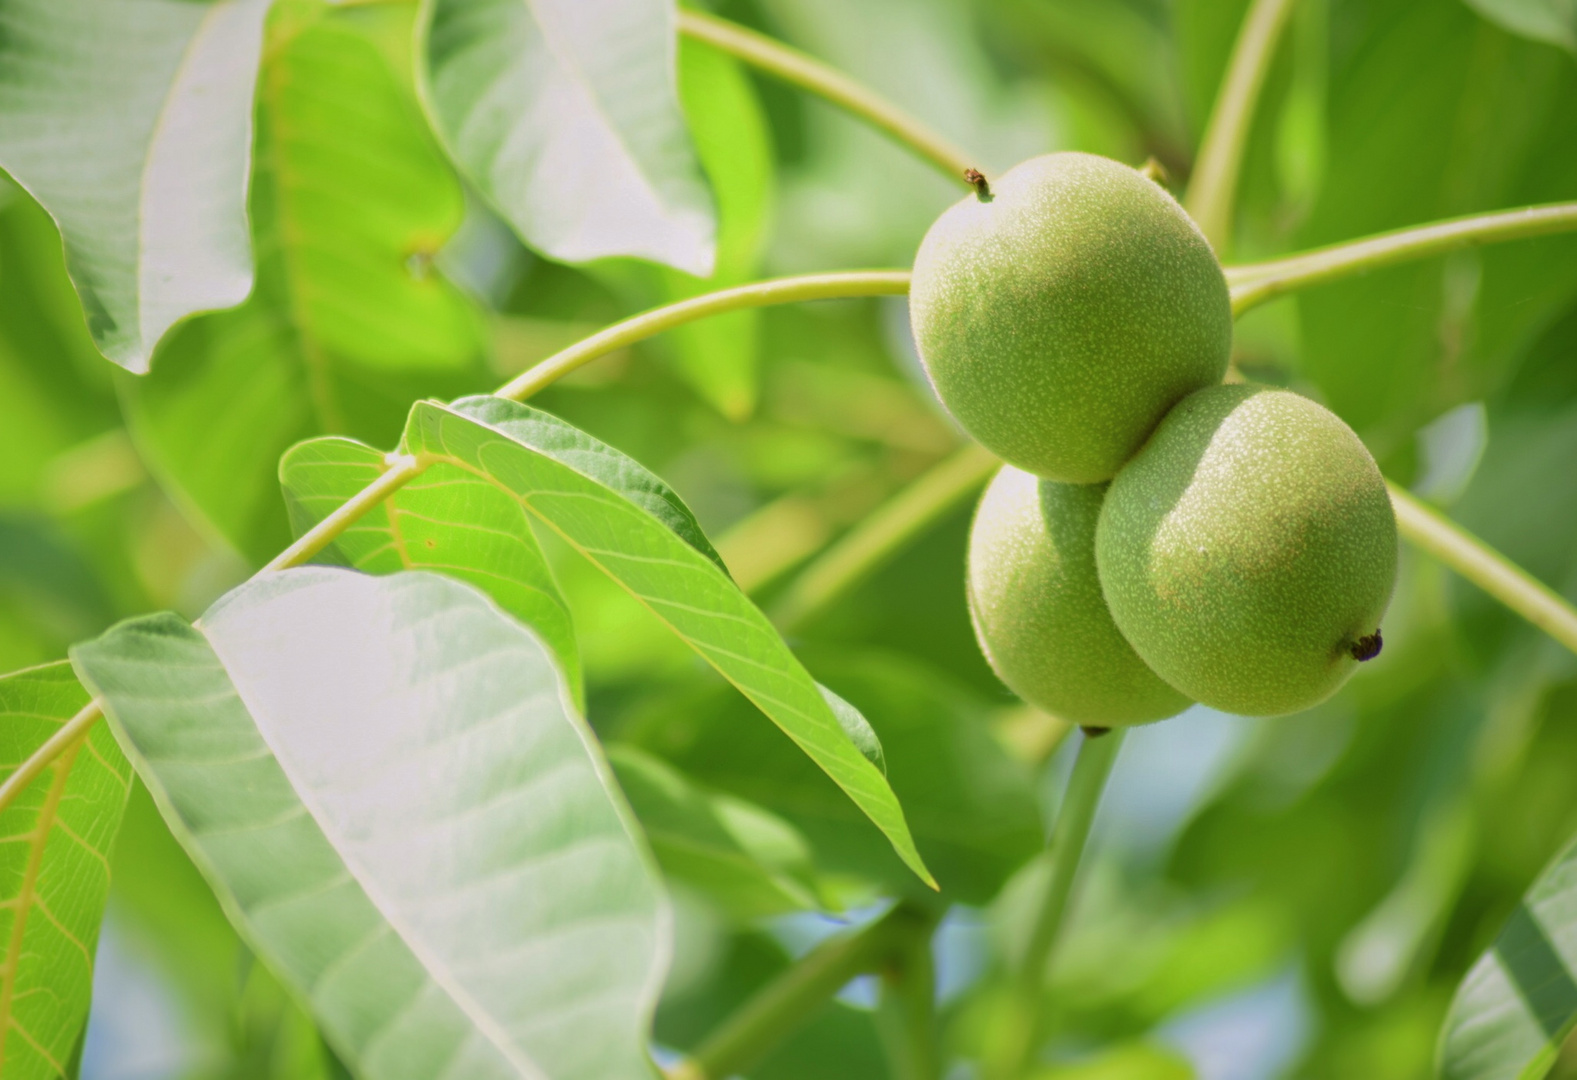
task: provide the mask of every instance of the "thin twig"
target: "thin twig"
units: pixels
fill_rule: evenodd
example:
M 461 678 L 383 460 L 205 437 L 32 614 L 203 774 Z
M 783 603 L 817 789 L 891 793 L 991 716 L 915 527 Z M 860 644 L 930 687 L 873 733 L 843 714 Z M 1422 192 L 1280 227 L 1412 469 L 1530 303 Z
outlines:
M 935 919 L 923 911 L 901 904 L 859 931 L 831 940 L 806 955 L 762 989 L 701 1043 L 690 1057 L 666 1073 L 670 1080 L 721 1080 L 747 1071 L 855 977 L 878 970 L 890 956 L 920 935 L 929 935 Z
M 769 37 L 715 16 L 691 10 L 680 10 L 678 23 L 681 33 L 722 50 L 762 70 L 808 90 L 862 118 L 916 152 L 954 180 L 964 184 L 967 170 L 984 168 L 981 161 L 968 155 L 928 126 L 837 69 Z
M 1120 728 L 1098 734 L 1084 733 L 1051 841 L 1051 870 L 1028 942 L 1015 973 L 1013 993 L 1009 1013 L 986 1074 L 996 1080 L 1017 1080 L 1033 1052 L 1046 973 L 1063 925 L 1076 876 L 1099 802 L 1126 732 Z
M 20 793 L 58 758 L 80 739 L 84 738 L 91 728 L 103 715 L 98 700 L 90 701 L 27 758 L 0 786 L 0 815 L 10 806 Z
M 1232 216 L 1239 174 L 1247 138 L 1263 83 L 1294 0 L 1254 0 L 1241 28 L 1205 132 L 1184 204 L 1220 256 L 1225 254 L 1231 242 Z
M 649 311 L 616 324 L 545 360 L 496 392 L 496 396 L 524 398 L 592 359 L 689 321 L 735 309 L 818 299 L 901 294 L 908 292 L 908 271 L 865 271 L 807 275 L 772 280 L 706 294 Z M 261 572 L 276 571 L 302 565 L 324 549 L 370 511 L 424 471 L 431 462 L 411 455 L 391 454 L 386 457 L 386 469 L 377 479 L 347 500 L 262 568 Z M 102 714 L 101 702 L 96 698 L 63 729 L 35 750 L 0 787 L 0 812 L 11 803 L 20 791 L 55 760 L 71 742 L 65 731 L 86 732 Z
M 994 455 L 972 443 L 928 471 L 854 527 L 800 573 L 773 608 L 774 622 L 786 629 L 796 628 L 818 613 L 907 542 L 977 489 L 1001 463 Z
M 890 1080 L 940 1080 L 941 1072 L 939 1026 L 936 1011 L 936 985 L 931 933 L 914 933 L 905 947 L 896 950 L 881 967 L 881 992 L 875 1016 L 876 1024 L 887 1059 Z
M 1478 538 L 1430 508 L 1397 485 L 1387 483 L 1402 537 L 1437 559 L 1567 648 L 1577 654 L 1577 610 L 1564 598 Z
M 388 467 L 378 478 L 337 508 L 262 568 L 262 572 L 277 571 L 301 565 L 316 555 L 373 508 L 424 471 L 431 462 L 409 455 L 390 454 L 386 460 Z
M 1577 202 L 1564 202 L 1461 217 L 1379 234 L 1265 262 L 1228 267 L 1225 271 L 1230 288 L 1235 315 L 1287 292 L 1406 261 L 1415 260 L 1471 246 L 1577 231 Z
M 714 314 L 746 308 L 822 299 L 907 294 L 911 274 L 906 269 L 833 272 L 772 279 L 708 293 L 647 311 L 614 324 L 540 362 L 495 392 L 495 396 L 516 400 L 525 400 L 556 380 L 595 359 L 645 339 L 667 329 Z

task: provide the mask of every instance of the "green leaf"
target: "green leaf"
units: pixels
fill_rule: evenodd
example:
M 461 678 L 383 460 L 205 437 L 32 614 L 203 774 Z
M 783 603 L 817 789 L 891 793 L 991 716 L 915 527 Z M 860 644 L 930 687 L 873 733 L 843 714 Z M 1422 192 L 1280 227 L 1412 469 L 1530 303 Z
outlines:
M 663 480 L 630 457 L 551 414 L 498 397 L 488 395 L 461 399 L 448 407 L 458 414 L 506 432 L 509 439 L 600 483 L 636 505 L 727 574 L 727 569 L 689 507 Z M 421 405 L 412 411 L 413 428 Z
M 820 908 L 807 842 L 793 826 L 751 802 L 698 787 L 667 763 L 632 746 L 616 744 L 608 748 L 608 757 L 666 875 L 700 890 L 737 919 L 748 920 L 794 911 Z
M 0 454 L 8 466 L 0 472 L 0 504 L 43 506 L 49 496 L 41 481 L 52 459 L 120 422 L 116 403 L 105 385 L 109 371 L 82 321 L 81 307 L 66 270 L 60 235 L 47 213 L 33 200 L 19 194 L 0 206 L 0 294 L 6 298 L 0 309 Z M 23 665 L 0 665 L 3 670 Z M 58 648 L 48 658 L 62 654 Z
M 934 869 L 946 895 L 967 903 L 984 903 L 995 895 L 1010 875 L 1043 847 L 1043 832 L 1030 775 L 989 735 L 983 706 L 950 682 L 908 659 L 863 653 L 813 665 L 823 678 L 862 705 L 886 755 L 888 778 L 905 808 L 921 855 Z M 631 740 L 675 763 L 689 776 L 716 789 L 748 798 L 792 822 L 812 841 L 821 869 L 871 878 L 903 890 L 913 882 L 833 786 L 773 731 L 747 724 L 730 696 L 710 690 L 656 704 L 633 723 Z
M 662 270 L 667 301 L 679 300 L 706 291 L 744 283 L 756 276 L 771 220 L 773 197 L 773 155 L 767 120 L 744 71 L 734 58 L 684 37 L 679 44 L 679 82 L 681 101 L 704 169 L 716 197 L 718 215 L 717 258 L 712 277 L 700 282 L 674 270 Z M 671 335 L 680 373 L 726 416 L 739 421 L 752 413 L 759 393 L 758 348 L 762 311 L 750 309 L 679 326 Z
M 48 209 L 61 228 L 71 272 L 96 343 L 108 358 L 134 372 L 147 372 L 156 344 L 173 325 L 193 313 L 241 303 L 253 285 L 246 214 L 253 94 L 267 0 L 133 0 L 108 6 L 88 0 L 8 0 L 0 11 L 0 164 Z
M 379 442 L 393 441 L 412 399 L 434 393 L 449 396 L 479 387 L 486 334 L 476 304 L 436 272 L 431 259 L 458 226 L 465 209 L 460 185 L 427 129 L 411 91 L 378 39 L 408 33 L 414 12 L 397 5 L 353 14 L 293 3 L 279 8 L 269 26 L 269 49 L 259 89 L 259 152 L 252 201 L 259 266 L 257 292 L 241 309 L 196 320 L 174 336 L 152 376 L 122 386 L 128 422 L 143 454 L 168 491 L 242 553 L 262 562 L 289 539 L 275 481 L 278 458 L 291 445 L 314 434 L 334 432 Z
M 718 203 L 717 259 L 712 275 L 702 280 L 678 270 L 629 261 L 602 263 L 591 271 L 615 287 L 634 307 L 646 308 L 750 281 L 756 277 L 771 215 L 773 188 L 772 148 L 766 118 L 746 75 L 732 56 L 683 36 L 679 43 L 679 88 L 681 101 L 698 154 Z M 737 421 L 747 418 L 755 408 L 759 392 L 758 354 L 762 311 L 747 308 L 674 327 L 654 346 L 670 351 L 678 373 L 725 416 Z
M 437 463 L 375 507 L 344 532 L 315 561 L 343 564 L 369 573 L 385 574 L 412 569 L 435 570 L 471 583 L 536 631 L 553 651 L 579 704 L 584 704 L 580 659 L 570 614 L 519 502 L 493 485 L 449 464 Z M 295 533 L 301 535 L 379 476 L 386 467 L 383 453 L 347 438 L 324 437 L 296 445 L 281 460 L 279 472 Z
M 1552 49 L 1508 36 L 1477 19 L 1462 4 L 1377 0 L 1368 10 L 1362 48 L 1335 49 L 1330 74 L 1328 156 L 1320 191 L 1307 220 L 1284 244 L 1288 249 L 1307 248 L 1461 214 L 1571 198 L 1577 159 L 1577 80 L 1571 79 L 1572 59 Z M 1295 299 L 1302 375 L 1314 383 L 1321 397 L 1383 455 L 1409 445 L 1417 428 L 1453 406 L 1485 396 L 1504 381 L 1530 343 L 1577 297 L 1577 239 L 1568 236 L 1500 245 L 1384 270 L 1310 290 Z
M 263 128 L 256 206 L 260 225 L 279 261 L 278 274 L 266 282 L 310 345 L 345 361 L 389 371 L 466 368 L 480 349 L 483 330 L 473 306 L 433 269 L 433 259 L 464 217 L 463 195 L 397 66 L 406 59 L 379 48 L 378 34 L 409 33 L 411 12 L 384 12 L 372 27 L 309 3 L 295 19 L 287 6 L 271 28 L 270 49 L 260 88 Z M 345 409 L 345 402 L 331 399 L 318 404 L 326 413 Z
M 131 771 L 107 729 L 99 724 L 57 757 L 0 816 L 0 942 L 5 946 L 0 972 L 0 1062 L 7 1080 L 53 1079 L 67 1074 L 65 1066 L 81 1036 L 91 997 L 93 958 L 110 882 L 109 853 L 125 807 Z M 0 684 L 0 776 L 8 776 L 88 702 L 89 697 L 64 661 L 4 675 Z
M 42 657 L 32 656 L 25 663 L 37 662 L 60 654 L 70 642 L 99 630 L 114 620 L 114 607 L 95 569 L 49 519 L 0 510 L 0 610 L 32 645 L 31 652 L 47 650 Z M 16 650 L 0 647 L 0 656 Z
M 929 884 L 931 878 L 914 846 L 901 806 L 884 776 L 850 737 L 838 715 L 770 622 L 733 582 L 681 502 L 639 465 L 540 411 L 499 398 L 471 398 L 449 406 L 422 401 L 413 408 L 403 445 L 406 453 L 460 467 L 510 493 L 530 513 L 641 602 L 773 720 L 884 833 L 906 865 Z
M 105 700 L 107 713 L 173 830 L 207 877 L 237 928 L 311 1010 L 346 1065 L 369 1080 L 439 1076 L 648 1079 L 645 1034 L 667 958 L 669 915 L 635 825 L 588 727 L 570 703 L 562 674 L 540 640 L 467 585 L 421 571 L 376 578 L 327 567 L 266 575 L 235 590 L 206 613 L 200 630 L 169 614 L 134 620 L 73 651 L 77 667 Z
M 699 276 L 710 276 L 714 262 L 714 213 L 688 139 L 676 92 L 673 0 L 607 0 L 591 6 L 577 0 L 428 0 L 423 4 L 418 71 L 429 112 L 453 158 L 528 244 L 554 259 L 574 263 L 623 254 L 656 261 Z
M 1577 1026 L 1577 884 L 1577 843 L 1573 843 L 1546 868 L 1521 900 L 1490 949 L 1477 962 L 1459 988 L 1444 1025 L 1439 1073 L 1446 1080 L 1537 1080 L 1546 1074 L 1567 1035 Z
M 1572 0 L 1465 0 L 1471 7 L 1484 17 L 1513 33 L 1559 46 L 1577 54 L 1577 3 Z

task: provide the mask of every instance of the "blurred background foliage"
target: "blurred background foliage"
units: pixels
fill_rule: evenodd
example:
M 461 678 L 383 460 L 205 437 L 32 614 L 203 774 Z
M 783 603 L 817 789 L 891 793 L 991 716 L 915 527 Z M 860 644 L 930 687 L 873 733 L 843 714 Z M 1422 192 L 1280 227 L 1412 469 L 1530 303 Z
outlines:
M 691 42 L 681 48 L 682 101 L 721 212 L 720 257 L 710 283 L 628 260 L 569 269 L 529 254 L 454 174 L 422 121 L 410 79 L 410 4 L 327 8 L 291 0 L 271 15 L 260 86 L 252 203 L 258 286 L 242 308 L 190 320 L 141 379 L 114 371 L 92 348 L 48 217 L 14 185 L 0 191 L 0 671 L 44 661 L 123 616 L 166 607 L 194 616 L 289 539 L 275 465 L 293 441 L 331 431 L 390 446 L 412 399 L 486 390 L 599 325 L 659 302 L 766 274 L 908 263 L 924 228 L 957 191 L 923 164 L 846 116 Z M 1577 830 L 1577 671 L 1570 656 L 1437 566 L 1408 555 L 1386 630 L 1387 651 L 1332 702 L 1302 716 L 1256 722 L 1198 710 L 1130 736 L 1098 823 L 1093 858 L 1049 992 L 1055 1013 L 1044 1078 L 1426 1077 L 1451 993 L 1540 869 Z M 1245 371 L 1321 399 L 1359 430 L 1386 468 L 1569 597 L 1577 591 L 1577 237 L 1517 243 L 1384 270 L 1267 305 L 1241 322 L 1236 349 Z M 834 302 L 729 315 L 601 360 L 535 402 L 641 460 L 687 498 L 740 582 L 768 607 L 797 568 L 961 443 L 918 374 L 902 300 Z M 633 603 L 565 551 L 554 552 L 582 642 L 592 721 L 606 737 L 681 901 L 678 956 L 658 1023 L 659 1041 L 680 1050 L 810 945 L 914 881 L 829 782 Z M 1275 61 L 1249 141 L 1232 262 L 1258 258 L 1444 216 L 1577 196 L 1577 57 L 1551 41 L 1517 36 L 1459 0 L 1303 0 Z M 835 603 L 796 626 L 792 640 L 817 676 L 861 707 L 884 740 L 891 777 L 948 904 L 936 949 L 947 1048 L 968 1056 L 987 1038 L 1006 945 L 1024 933 L 1044 828 L 1068 765 L 1056 721 L 1024 711 L 995 680 L 974 646 L 962 595 L 963 505 Z M 725 0 L 716 12 L 795 43 L 874 86 L 998 168 L 1064 147 L 1162 163 L 1180 191 L 1247 0 Z M 81 1075 L 96 1079 L 337 1076 L 310 1025 L 247 954 L 143 793 L 136 794 L 120 842 Z M 857 982 L 753 1074 L 763 1080 L 885 1076 L 871 988 Z M 737 874 L 739 850 L 773 872 Z

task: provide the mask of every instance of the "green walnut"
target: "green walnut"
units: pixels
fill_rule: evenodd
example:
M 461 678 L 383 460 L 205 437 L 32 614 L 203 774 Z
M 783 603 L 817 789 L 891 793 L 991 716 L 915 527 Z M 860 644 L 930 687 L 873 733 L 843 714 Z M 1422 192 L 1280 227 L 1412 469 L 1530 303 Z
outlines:
M 1132 456 L 1172 405 L 1195 390 L 1220 382 L 1227 368 L 1233 327 L 1227 286 L 1216 257 L 1192 220 L 1165 190 L 1130 167 L 1102 157 L 1069 151 L 1026 161 L 944 212 L 923 238 L 914 264 L 910 298 L 911 323 L 921 359 L 943 404 L 975 439 L 1009 463 L 1043 477 L 1077 484 L 1108 480 Z
M 985 492 L 973 522 L 968 551 L 968 591 L 971 614 L 982 650 L 1003 682 L 1027 702 L 1070 721 L 1095 728 L 1145 723 L 1173 715 L 1189 706 L 1190 701 L 1155 675 L 1121 636 L 1103 601 L 1094 558 L 1095 532 L 1105 485 L 1075 485 L 1043 480 L 1008 465 L 1000 471 Z
M 1379 624 L 1392 593 L 1397 563 L 1397 529 L 1384 481 L 1370 453 L 1347 425 L 1317 403 L 1288 391 L 1228 384 L 1197 392 L 1178 404 L 1110 485 L 1097 530 L 1096 554 L 1101 586 L 1116 624 L 1141 657 L 1166 681 L 1200 702 L 1224 711 L 1248 715 L 1278 715 L 1305 709 L 1327 698 L 1381 646 Z

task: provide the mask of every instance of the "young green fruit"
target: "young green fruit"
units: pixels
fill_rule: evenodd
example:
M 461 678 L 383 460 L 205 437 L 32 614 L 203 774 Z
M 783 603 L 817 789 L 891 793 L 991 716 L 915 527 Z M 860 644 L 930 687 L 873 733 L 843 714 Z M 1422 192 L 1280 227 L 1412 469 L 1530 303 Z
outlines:
M 1190 218 L 1165 190 L 1135 170 L 1112 160 L 1082 153 L 1056 153 L 1024 162 L 944 212 L 927 233 L 915 259 L 910 296 L 911 321 L 920 356 L 942 401 L 973 438 L 1013 465 L 1051 479 L 1084 484 L 1110 479 L 1128 459 L 1173 404 L 1195 390 L 1221 381 L 1228 363 L 1232 326 L 1228 290 L 1214 253 Z
M 1229 384 L 1200 391 L 1177 405 L 1110 486 L 1097 529 L 1096 555 L 1101 585 L 1116 624 L 1141 657 L 1166 681 L 1204 704 L 1236 714 L 1275 715 L 1298 711 L 1326 699 L 1380 646 L 1378 626 L 1392 592 L 1397 564 L 1397 526 L 1383 479 L 1371 455 L 1350 428 L 1325 408 L 1292 392 Z
M 1106 727 L 1151 722 L 1180 712 L 1191 703 L 1150 670 L 1118 632 L 1102 597 L 1094 559 L 1095 531 L 1105 485 L 1072 485 L 1043 480 L 1008 465 L 999 471 L 982 498 L 972 526 L 968 555 L 968 594 L 972 617 L 982 650 L 1003 682 L 1024 700 L 1058 716 L 1086 726 Z

